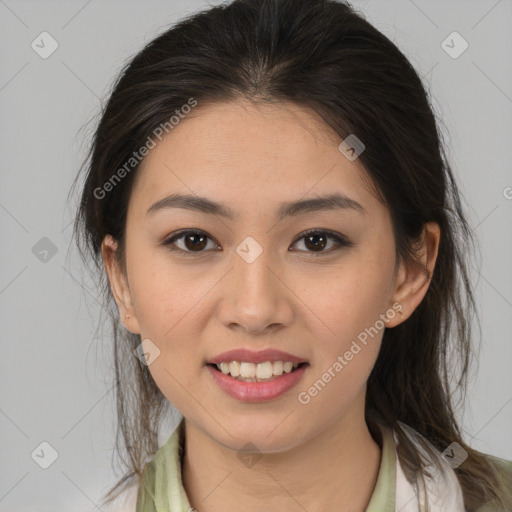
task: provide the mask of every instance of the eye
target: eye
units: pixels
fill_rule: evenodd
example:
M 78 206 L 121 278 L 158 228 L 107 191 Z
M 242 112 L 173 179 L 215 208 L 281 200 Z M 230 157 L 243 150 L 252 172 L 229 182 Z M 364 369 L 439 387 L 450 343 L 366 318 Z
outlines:
M 198 230 L 185 230 L 176 233 L 162 243 L 169 250 L 173 252 L 190 253 L 198 252 L 196 253 L 204 252 L 203 250 L 207 245 L 207 241 L 210 237 L 205 232 Z M 178 241 L 183 242 L 185 248 L 175 247 L 172 246 Z M 214 248 L 219 247 L 214 244 Z
M 313 229 L 307 231 L 299 236 L 294 243 L 296 243 L 304 239 L 303 245 L 307 248 L 306 252 L 319 253 L 330 253 L 342 247 L 353 247 L 355 244 L 342 235 L 328 230 Z M 329 245 L 328 240 L 335 241 L 327 250 L 323 250 Z

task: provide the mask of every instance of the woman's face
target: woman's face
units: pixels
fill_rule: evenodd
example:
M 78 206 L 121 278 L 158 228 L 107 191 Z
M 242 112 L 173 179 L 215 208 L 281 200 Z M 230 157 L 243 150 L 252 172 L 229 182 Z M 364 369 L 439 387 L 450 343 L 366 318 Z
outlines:
M 162 393 L 190 422 L 223 445 L 237 450 L 250 441 L 262 451 L 278 451 L 297 446 L 340 421 L 363 421 L 365 384 L 378 354 L 384 322 L 390 327 L 400 322 L 393 294 L 395 290 L 395 248 L 389 211 L 372 193 L 358 159 L 351 161 L 338 149 L 339 142 L 317 115 L 292 104 L 262 107 L 236 102 L 199 106 L 152 149 L 143 162 L 130 199 L 126 228 L 126 290 L 117 297 L 122 312 L 133 316 L 124 325 L 143 339 L 146 352 L 152 353 L 149 369 Z M 243 382 L 208 365 L 213 360 L 271 363 L 270 369 L 279 374 L 280 362 L 306 362 L 295 371 L 265 382 Z M 173 205 L 169 202 L 150 208 L 166 197 L 179 194 L 189 198 Z M 165 245 L 178 231 L 199 231 L 182 236 Z M 339 196 L 338 201 L 310 202 L 331 195 Z M 246 349 L 246 354 L 220 355 L 235 349 Z M 244 364 L 244 373 L 257 370 L 257 365 Z M 262 364 L 259 375 L 268 375 L 269 364 Z M 275 349 L 289 354 L 260 353 Z M 306 230 L 317 230 L 316 235 L 303 235 Z M 218 206 L 203 206 L 203 199 Z

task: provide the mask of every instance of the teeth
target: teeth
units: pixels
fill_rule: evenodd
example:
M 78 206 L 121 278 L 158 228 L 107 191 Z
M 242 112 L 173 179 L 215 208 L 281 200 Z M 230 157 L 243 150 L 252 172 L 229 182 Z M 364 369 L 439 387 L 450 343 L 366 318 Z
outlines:
M 269 361 L 257 364 L 248 362 L 230 361 L 232 362 L 222 362 L 216 365 L 219 370 L 224 374 L 229 374 L 234 378 L 238 378 L 238 380 L 253 381 L 267 380 L 285 373 L 289 373 L 298 367 L 300 363 L 277 361 L 273 362 Z
M 244 378 L 254 378 L 256 375 L 256 365 L 252 363 L 242 362 L 240 364 L 240 376 Z
M 264 379 L 272 377 L 273 373 L 273 364 L 270 362 L 266 362 L 262 363 L 259 363 L 256 368 L 256 377 L 259 379 Z
M 281 361 L 275 361 L 273 364 L 273 374 L 277 376 L 282 375 L 283 371 L 283 367 L 284 363 Z
M 240 376 L 240 362 L 234 361 L 229 363 L 229 373 L 230 373 L 232 377 L 236 377 Z

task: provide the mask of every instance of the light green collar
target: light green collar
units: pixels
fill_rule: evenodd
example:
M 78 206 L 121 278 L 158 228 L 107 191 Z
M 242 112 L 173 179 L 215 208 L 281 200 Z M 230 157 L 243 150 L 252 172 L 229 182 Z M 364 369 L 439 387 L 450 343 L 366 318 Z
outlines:
M 395 443 L 392 432 L 389 428 L 380 427 L 381 437 L 381 459 L 379 471 L 375 488 L 367 508 L 365 512 L 395 512 L 396 469 L 396 458 Z

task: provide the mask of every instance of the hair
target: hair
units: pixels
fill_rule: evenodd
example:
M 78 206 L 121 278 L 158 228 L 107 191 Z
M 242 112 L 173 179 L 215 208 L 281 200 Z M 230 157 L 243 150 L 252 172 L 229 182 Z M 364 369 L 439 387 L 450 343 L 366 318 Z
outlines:
M 347 3 L 330 0 L 237 0 L 192 14 L 152 40 L 123 68 L 103 109 L 88 154 L 79 172 L 86 171 L 73 231 L 82 259 L 94 261 L 94 271 L 112 322 L 117 412 L 116 449 L 128 471 L 106 495 L 108 504 L 136 478 L 140 481 L 145 464 L 158 450 L 158 430 L 168 402 L 151 377 L 148 367 L 132 355 L 141 339 L 121 326 L 101 257 L 101 241 L 110 233 L 118 243 L 115 260 L 125 272 L 125 215 L 139 163 L 110 189 L 105 200 L 96 194 L 132 156 L 170 116 L 193 98 L 201 105 L 246 99 L 256 104 L 291 102 L 314 110 L 342 139 L 353 133 L 366 145 L 359 157 L 380 198 L 389 207 L 398 260 L 421 266 L 431 281 L 423 300 L 406 321 L 384 332 L 380 353 L 367 383 L 366 420 L 393 427 L 399 439 L 398 452 L 408 478 L 425 475 L 424 463 L 399 424 L 411 426 L 441 452 L 455 441 L 470 454 L 456 472 L 463 491 L 466 509 L 470 512 L 489 500 L 504 508 L 511 505 L 499 483 L 499 476 L 489 458 L 466 445 L 454 413 L 459 403 L 464 401 L 470 364 L 476 351 L 470 323 L 476 315 L 476 304 L 468 274 L 469 262 L 475 243 L 461 204 L 461 197 L 448 162 L 443 137 L 420 77 L 399 48 Z M 432 276 L 419 262 L 416 245 L 421 238 L 424 226 L 430 220 L 440 225 L 441 235 L 436 264 Z

